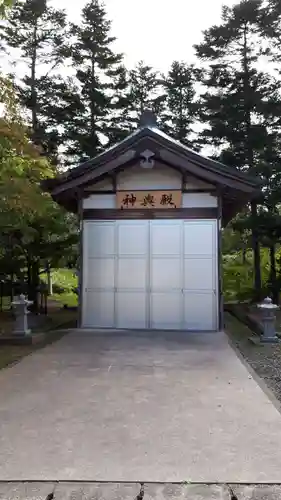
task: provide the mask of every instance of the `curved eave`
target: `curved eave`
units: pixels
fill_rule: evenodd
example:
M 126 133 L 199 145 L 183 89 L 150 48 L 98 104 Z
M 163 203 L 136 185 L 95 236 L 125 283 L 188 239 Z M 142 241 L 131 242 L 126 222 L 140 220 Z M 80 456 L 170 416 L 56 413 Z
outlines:
M 85 163 L 54 179 L 45 180 L 42 184 L 43 189 L 50 192 L 54 200 L 68 210 L 72 212 L 78 212 L 78 201 L 85 186 L 98 182 L 104 177 L 114 175 L 122 169 L 129 168 L 139 160 L 141 152 L 147 149 L 152 150 L 157 160 L 171 167 L 179 170 L 183 175 L 188 174 L 202 179 L 216 187 L 222 201 L 223 220 L 225 224 L 239 212 L 251 199 L 260 194 L 261 184 L 258 180 L 227 166 L 193 151 L 171 138 L 154 127 L 142 127 L 118 144 Z

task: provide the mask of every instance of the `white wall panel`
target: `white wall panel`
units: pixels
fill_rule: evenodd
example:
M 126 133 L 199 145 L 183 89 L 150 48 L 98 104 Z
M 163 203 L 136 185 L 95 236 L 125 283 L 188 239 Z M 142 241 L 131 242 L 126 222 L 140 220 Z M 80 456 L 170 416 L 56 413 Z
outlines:
M 116 207 L 116 198 L 115 194 L 93 194 L 83 200 L 83 209 L 115 209 Z
M 216 196 L 212 196 L 211 194 L 207 193 L 183 193 L 182 203 L 182 207 L 185 208 L 208 208 L 217 207 L 218 205 L 218 200 Z
M 120 173 L 117 177 L 117 189 L 122 190 L 134 190 L 165 189 L 181 189 L 182 185 L 181 174 L 175 170 L 167 167 L 155 167 L 151 169 L 145 169 L 137 166 Z

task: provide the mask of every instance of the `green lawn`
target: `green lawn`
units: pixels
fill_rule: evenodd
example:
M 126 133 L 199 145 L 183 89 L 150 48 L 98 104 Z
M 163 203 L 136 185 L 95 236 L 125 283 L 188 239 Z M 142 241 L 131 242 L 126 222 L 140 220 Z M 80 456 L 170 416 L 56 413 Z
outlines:
M 78 295 L 72 292 L 65 292 L 61 294 L 54 294 L 52 295 L 52 299 L 56 300 L 58 302 L 63 306 L 66 305 L 69 307 L 77 307 L 78 305 Z
M 53 284 L 54 292 L 51 298 L 57 301 L 62 305 L 66 305 L 70 307 L 74 307 L 78 305 L 78 298 L 77 294 L 73 292 L 73 288 L 76 288 L 78 285 L 78 279 L 75 273 L 75 270 L 65 269 L 58 269 L 51 272 Z M 61 293 L 56 293 L 56 286 L 59 286 L 65 290 Z M 41 278 L 42 280 L 47 281 L 47 275 L 42 273 Z
M 65 269 L 58 269 L 56 270 L 52 270 L 51 274 L 52 276 L 54 292 L 51 298 L 59 302 L 62 306 L 66 305 L 70 307 L 74 307 L 78 305 L 78 297 L 76 293 L 72 290 L 78 287 L 78 279 L 75 273 L 75 270 Z M 3 310 L 5 311 L 10 309 L 10 297 L 3 297 Z M 47 283 L 47 277 L 46 273 L 40 274 L 40 279 Z M 56 290 L 56 286 L 62 287 L 63 292 L 59 294 Z
M 77 277 L 75 274 L 75 270 L 74 270 L 63 268 L 64 269 L 60 269 L 52 270 L 51 272 L 53 283 L 53 285 L 58 285 L 65 289 L 66 290 L 71 291 L 71 289 L 77 287 L 78 282 Z M 40 278 L 47 282 L 47 278 L 46 274 L 42 274 Z
M 10 297 L 3 297 L 2 301 L 3 304 L 2 308 L 3 306 L 3 311 L 7 311 L 10 310 L 11 304 L 11 302 Z

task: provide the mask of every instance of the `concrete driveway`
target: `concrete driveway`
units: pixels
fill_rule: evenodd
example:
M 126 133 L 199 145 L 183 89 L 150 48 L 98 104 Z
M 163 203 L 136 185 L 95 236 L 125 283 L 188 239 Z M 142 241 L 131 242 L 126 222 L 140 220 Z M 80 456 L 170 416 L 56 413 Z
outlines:
M 279 482 L 281 466 L 281 418 L 278 411 L 230 347 L 224 334 L 138 334 L 133 332 L 109 334 L 73 332 L 57 343 L 42 350 L 0 373 L 0 480 L 40 480 L 136 481 L 251 482 Z

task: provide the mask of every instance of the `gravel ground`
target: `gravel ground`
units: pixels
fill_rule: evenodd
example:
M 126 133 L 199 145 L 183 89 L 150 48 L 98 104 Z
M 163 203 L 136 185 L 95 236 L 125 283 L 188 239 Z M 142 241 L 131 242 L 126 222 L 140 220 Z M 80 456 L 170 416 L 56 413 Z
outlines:
M 229 313 L 225 313 L 225 329 L 231 340 L 238 349 L 249 364 L 272 391 L 277 399 L 281 402 L 281 344 L 261 345 L 256 346 L 248 340 L 254 334 L 245 326 Z

